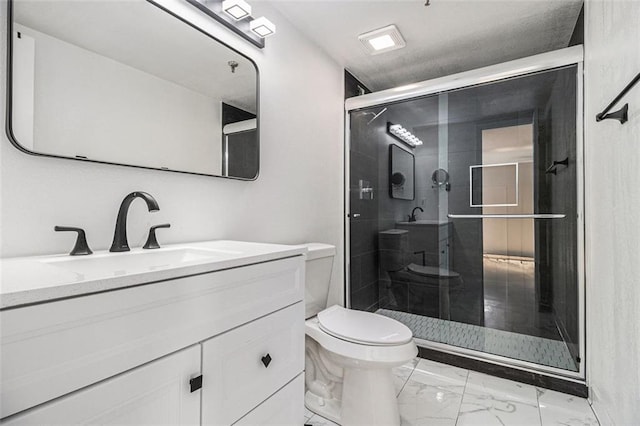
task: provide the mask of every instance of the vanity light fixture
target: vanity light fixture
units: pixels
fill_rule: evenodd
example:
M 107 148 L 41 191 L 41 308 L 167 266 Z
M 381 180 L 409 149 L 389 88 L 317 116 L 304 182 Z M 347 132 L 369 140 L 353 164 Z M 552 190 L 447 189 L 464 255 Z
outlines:
M 261 49 L 265 47 L 265 38 L 276 33 L 276 26 L 265 17 L 255 18 L 251 16 L 252 8 L 245 0 L 185 0 L 189 3 L 207 15 L 256 46 Z
M 384 27 L 359 35 L 358 38 L 363 45 L 366 51 L 372 55 L 376 55 L 382 53 L 402 48 L 406 46 L 406 43 L 395 24 Z
M 224 0 L 222 3 L 222 10 L 227 14 L 237 21 L 241 20 L 251 15 L 251 7 L 248 3 L 243 0 Z
M 418 146 L 424 143 L 418 138 L 399 124 L 394 124 L 390 122 L 387 122 L 387 132 L 398 140 L 412 148 L 416 148 Z
M 256 34 L 260 37 L 264 38 L 269 36 L 275 34 L 276 30 L 276 26 L 265 17 L 260 17 L 255 19 L 250 22 L 250 30 Z

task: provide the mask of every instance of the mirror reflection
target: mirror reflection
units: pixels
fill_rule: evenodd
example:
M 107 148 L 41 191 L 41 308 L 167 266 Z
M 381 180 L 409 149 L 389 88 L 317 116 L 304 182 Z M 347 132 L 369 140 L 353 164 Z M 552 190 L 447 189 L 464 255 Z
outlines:
M 414 200 L 414 186 L 415 164 L 414 155 L 396 145 L 391 144 L 389 148 L 390 164 L 390 174 L 389 178 L 390 186 L 390 197 L 395 199 Z
M 166 170 L 254 180 L 258 173 L 259 157 L 257 102 L 257 69 L 252 61 L 150 2 L 141 0 L 121 1 L 104 0 L 87 2 L 50 0 L 37 1 L 13 0 L 12 43 L 12 86 L 11 124 L 14 142 L 20 148 L 31 153 Z

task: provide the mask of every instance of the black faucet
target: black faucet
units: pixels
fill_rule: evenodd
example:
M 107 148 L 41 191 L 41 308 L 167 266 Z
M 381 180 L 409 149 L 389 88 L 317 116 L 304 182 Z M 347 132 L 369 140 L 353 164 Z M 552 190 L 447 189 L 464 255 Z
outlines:
M 416 222 L 416 218 L 415 213 L 416 210 L 421 210 L 419 211 L 424 212 L 424 210 L 420 207 L 415 207 L 412 211 L 408 218 L 408 222 Z
M 113 242 L 109 252 L 121 252 L 130 250 L 128 244 L 126 226 L 127 216 L 129 207 L 133 200 L 137 198 L 142 198 L 147 204 L 149 212 L 155 211 L 159 211 L 159 207 L 157 201 L 149 194 L 145 192 L 132 192 L 124 198 L 120 206 L 117 218 Z

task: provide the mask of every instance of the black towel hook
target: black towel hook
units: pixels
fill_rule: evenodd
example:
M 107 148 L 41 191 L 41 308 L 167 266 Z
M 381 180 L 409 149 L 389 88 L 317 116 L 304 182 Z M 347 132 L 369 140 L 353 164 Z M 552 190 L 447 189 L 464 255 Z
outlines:
M 625 103 L 622 108 L 618 110 L 611 113 L 608 113 L 633 86 L 640 81 L 640 73 L 638 73 L 632 80 L 604 110 L 600 113 L 596 115 L 596 121 L 599 122 L 606 119 L 614 119 L 619 120 L 622 125 L 628 120 L 628 103 Z
M 551 173 L 555 175 L 556 173 L 557 175 L 557 167 L 560 165 L 564 165 L 562 166 L 568 167 L 569 163 L 569 159 L 568 157 L 563 160 L 557 161 L 559 160 L 554 160 L 550 166 L 545 170 L 545 174 L 549 174 Z

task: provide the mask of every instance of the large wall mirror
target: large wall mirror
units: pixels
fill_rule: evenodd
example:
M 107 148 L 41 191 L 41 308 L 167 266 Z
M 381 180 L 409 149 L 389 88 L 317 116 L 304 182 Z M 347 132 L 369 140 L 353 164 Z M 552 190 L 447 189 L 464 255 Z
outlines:
M 18 148 L 27 153 L 131 166 L 251 180 L 257 177 L 259 168 L 258 95 L 258 73 L 256 65 L 249 59 L 152 2 L 144 0 L 102 0 L 88 1 L 66 0 L 12 0 L 8 2 L 10 21 L 9 47 L 10 51 L 8 103 L 9 116 L 8 136 Z

